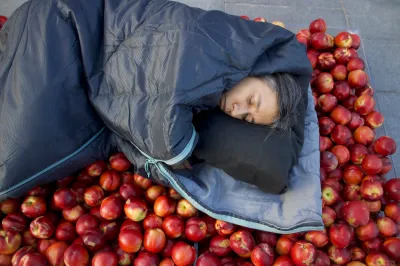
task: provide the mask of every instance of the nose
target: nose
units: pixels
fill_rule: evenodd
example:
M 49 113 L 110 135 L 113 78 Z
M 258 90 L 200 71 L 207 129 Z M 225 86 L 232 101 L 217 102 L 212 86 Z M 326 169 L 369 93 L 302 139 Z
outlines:
M 244 114 L 248 111 L 246 107 L 241 105 L 238 103 L 233 103 L 233 107 L 231 112 L 231 116 L 234 117 L 239 117 Z

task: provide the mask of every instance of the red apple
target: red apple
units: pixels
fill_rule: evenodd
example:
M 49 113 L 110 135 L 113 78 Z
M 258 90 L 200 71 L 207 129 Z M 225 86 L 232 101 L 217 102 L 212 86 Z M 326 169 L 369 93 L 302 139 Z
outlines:
M 112 221 L 104 220 L 100 223 L 100 229 L 106 241 L 107 240 L 113 240 L 117 238 L 119 231 L 119 226 L 117 222 L 116 221 Z
M 347 184 L 344 188 L 343 192 L 343 196 L 345 200 L 349 201 L 354 200 L 361 200 L 361 193 L 360 188 L 358 185 L 354 184 Z
M 29 246 L 25 246 L 25 247 L 20 248 L 13 254 L 11 259 L 8 261 L 9 263 L 0 264 L 1 265 L 11 265 L 15 266 L 18 265 L 19 262 L 23 256 L 29 253 L 35 252 L 35 250 L 33 247 Z M 2 256 L 4 256 L 3 254 Z
M 363 261 L 366 255 L 364 251 L 361 248 L 357 247 L 352 247 L 351 250 L 351 260 L 354 261 L 358 260 L 359 261 Z
M 64 262 L 66 266 L 84 266 L 88 265 L 89 261 L 89 255 L 87 251 L 83 245 L 75 244 L 73 244 L 67 248 L 64 253 Z
M 37 244 L 37 238 L 34 236 L 33 235 L 30 230 L 27 230 L 23 232 L 21 236 L 22 236 L 22 245 L 25 246 L 31 246 L 35 248 L 36 248 Z
M 312 265 L 315 266 L 323 266 L 330 265 L 330 260 L 327 254 L 320 250 L 316 250 L 316 254 L 315 259 Z
M 163 250 L 160 254 L 161 255 L 166 258 L 168 257 L 169 259 L 172 255 L 172 249 L 176 242 L 174 240 L 168 239 L 167 238 L 165 246 Z
M 99 223 L 98 219 L 94 216 L 90 214 L 84 214 L 77 220 L 76 225 L 76 231 L 79 235 L 83 235 L 84 234 L 86 230 L 98 228 L 99 224 Z
M 38 241 L 37 250 L 43 255 L 47 254 L 46 253 L 47 248 L 53 244 L 59 241 L 55 240 L 57 239 L 51 238 L 53 239 L 41 239 Z
M 338 105 L 331 111 L 330 116 L 333 121 L 337 124 L 346 125 L 351 119 L 351 112 L 342 106 L 340 105 Z
M 379 200 L 383 195 L 383 188 L 381 184 L 377 181 L 373 180 L 365 180 L 367 181 L 363 181 L 361 185 L 361 192 L 364 199 L 373 201 L 374 200 Z
M 133 266 L 155 266 L 159 265 L 159 259 L 157 255 L 143 250 L 144 251 L 140 251 L 138 255 L 134 261 Z
M 124 200 L 128 200 L 131 197 L 141 197 L 143 194 L 143 192 L 141 188 L 136 185 L 132 183 L 124 183 L 120 186 L 119 191 L 119 193 Z
M 265 243 L 261 243 L 261 244 L 256 245 L 251 254 L 251 260 L 253 264 L 257 266 L 272 265 L 272 264 L 274 260 L 274 251 L 271 246 Z
M 143 221 L 143 226 L 144 230 L 156 228 L 162 228 L 163 219 L 160 217 L 152 213 L 152 214 L 147 215 L 145 219 Z
M 162 186 L 158 185 L 153 185 L 155 186 L 152 186 L 145 191 L 145 196 L 147 201 L 151 203 L 153 203 L 158 197 L 162 195 L 166 195 L 167 194 L 167 190 Z
M 101 174 L 99 183 L 103 190 L 104 189 L 106 191 L 111 191 L 115 190 L 120 186 L 121 182 L 121 178 L 119 173 L 115 170 L 106 170 Z
M 205 222 L 200 218 L 196 217 L 191 217 L 193 218 L 188 219 L 186 223 L 185 230 L 185 235 L 187 239 L 194 242 L 198 242 L 202 240 L 206 237 L 207 231 L 207 226 Z
M 332 93 L 338 100 L 345 100 L 350 94 L 350 87 L 347 81 L 337 81 L 336 83 L 335 81 L 334 87 Z M 339 65 L 334 68 L 341 66 L 343 65 Z M 346 106 L 345 106 L 346 108 L 348 107 Z
M 54 205 L 59 209 L 70 208 L 74 207 L 76 204 L 76 197 L 75 193 L 72 189 L 68 188 L 60 188 L 54 193 L 53 198 Z
M 351 133 L 349 129 L 346 126 L 342 125 L 336 125 L 333 129 L 331 136 L 332 139 L 336 144 L 345 145 L 349 144 L 351 137 Z
M 279 255 L 285 255 L 290 254 L 291 249 L 293 245 L 294 241 L 293 241 L 284 235 L 281 235 L 278 239 L 278 240 L 275 247 L 276 251 Z
M 46 258 L 41 254 L 34 252 L 30 252 L 26 254 L 19 260 L 18 266 L 46 266 L 47 264 Z
M 335 170 L 338 165 L 338 160 L 336 156 L 331 152 L 327 151 L 325 151 L 321 153 L 321 157 L 320 159 L 321 163 L 321 167 L 323 167 L 325 171 L 329 173 L 330 172 L 334 170 Z
M 273 247 L 275 246 L 278 238 L 276 234 L 274 233 L 262 231 L 256 231 L 255 236 L 256 242 L 259 243 L 266 243 Z
M 379 233 L 378 228 L 374 221 L 371 219 L 369 219 L 368 223 L 365 225 L 360 226 L 356 228 L 356 233 L 359 240 L 364 241 L 368 241 L 372 240 L 377 237 Z
M 320 93 L 328 93 L 333 90 L 334 85 L 333 76 L 329 73 L 325 72 L 321 72 L 323 73 L 319 74 L 316 81 L 317 87 Z
M 369 211 L 365 203 L 359 200 L 354 200 L 356 201 L 349 201 L 345 202 L 341 210 L 343 219 L 352 227 L 356 227 L 367 224 L 369 220 Z
M 339 48 L 341 47 L 337 48 L 336 48 L 334 52 L 334 58 L 338 64 L 343 64 L 341 65 L 347 64 L 351 57 L 351 53 L 350 53 L 349 49 L 345 48 Z
M 353 131 L 359 127 L 364 125 L 364 118 L 362 118 L 359 114 L 355 112 L 351 112 L 351 119 L 347 126 L 350 130 L 354 130 Z
M 314 260 L 316 255 L 316 251 L 314 246 L 312 244 L 305 241 L 298 241 L 293 244 L 290 254 L 293 261 L 296 265 L 311 265 L 311 264 Z
M 356 34 L 354 33 L 350 33 L 350 34 L 352 38 L 352 43 L 351 47 L 355 49 L 358 49 L 360 45 L 361 41 L 360 37 Z
M 349 95 L 349 96 L 343 100 L 342 99 L 342 104 L 343 106 L 351 111 L 354 110 L 354 104 L 356 100 L 358 97 L 354 95 L 350 94 L 351 93 L 351 89 L 349 92 Z
M 361 246 L 364 251 L 368 253 L 376 251 L 380 251 L 383 242 L 381 238 L 377 237 L 372 240 L 368 241 L 364 241 Z
M 369 254 L 368 254 L 365 259 L 366 263 L 367 266 L 377 266 L 375 265 L 389 266 L 390 264 L 389 258 L 384 254 L 379 252 L 373 252 Z
M 286 255 L 281 255 L 283 256 L 279 256 L 274 262 L 273 266 L 294 266 L 294 265 L 291 259 Z M 231 266 L 235 266 L 233 265 L 228 265 Z
M 21 236 L 18 232 L 10 230 L 0 230 L 0 254 L 5 255 L 9 255 L 14 253 L 20 246 L 22 241 L 21 240 Z
M 349 145 L 350 156 L 350 160 L 355 164 L 361 164 L 364 157 L 368 154 L 368 150 L 364 145 L 358 144 L 354 144 L 350 146 Z
M 328 249 L 328 255 L 331 260 L 335 263 L 340 265 L 345 264 L 350 261 L 351 257 L 351 253 L 350 253 L 349 249 L 345 248 L 339 248 L 333 245 Z
M 182 199 L 178 201 L 178 202 L 176 210 L 177 214 L 185 218 L 188 218 L 196 216 L 197 212 L 197 210 L 189 201 L 185 199 Z
M 310 23 L 309 27 L 309 31 L 310 33 L 325 32 L 327 28 L 326 22 L 322 19 L 321 18 L 314 20 Z
M 383 158 L 381 158 L 383 166 L 382 165 L 382 169 L 380 173 L 380 174 L 384 175 L 388 173 L 392 170 L 392 164 L 389 158 L 385 157 Z
M 21 210 L 23 214 L 29 218 L 34 218 L 38 217 L 42 215 L 46 212 L 46 203 L 44 199 L 40 197 L 33 196 L 29 196 L 22 202 L 21 206 Z
M 375 213 L 380 212 L 382 205 L 381 200 L 377 200 L 373 201 L 362 200 L 367 206 L 367 207 L 370 212 L 371 213 Z
M 228 255 L 231 251 L 230 245 L 230 241 L 228 237 L 221 235 L 215 235 L 210 241 L 210 251 L 221 257 Z
M 364 87 L 360 88 L 356 88 L 355 91 L 355 95 L 359 97 L 359 96 L 363 95 L 367 95 L 372 96 L 374 95 L 374 89 L 368 84 Z
M 166 243 L 166 238 L 164 233 L 160 228 L 157 228 L 153 229 L 147 229 L 145 232 L 143 241 L 143 245 L 146 250 L 153 253 L 157 253 L 161 252 L 164 248 Z
M 116 219 L 121 216 L 123 209 L 124 209 L 123 204 L 119 197 L 112 195 L 113 196 L 106 197 L 101 203 L 100 209 L 100 213 L 101 217 L 107 220 L 112 220 Z
M 49 192 L 49 188 L 48 185 L 40 185 L 42 186 L 37 186 L 29 190 L 25 195 L 28 196 L 36 196 L 44 198 L 46 198 Z
M 296 39 L 301 43 L 302 43 L 308 47 L 309 42 L 311 34 L 309 30 L 307 29 L 301 29 L 296 35 Z
M 172 251 L 172 259 L 175 264 L 179 266 L 180 265 L 189 265 L 193 264 L 196 258 L 196 251 L 193 246 L 190 245 L 182 241 L 179 241 L 173 246 Z
M 365 126 L 361 126 L 354 131 L 353 136 L 355 141 L 360 144 L 366 145 L 371 144 L 375 137 L 375 134 L 369 127 Z
M 328 244 L 329 240 L 325 230 L 321 231 L 311 231 L 307 232 L 304 238 L 306 240 L 313 244 L 316 248 L 321 248 Z
M 362 70 L 359 69 L 349 72 L 348 77 L 348 81 L 350 86 L 354 88 L 361 88 L 366 86 L 368 82 L 368 77 L 366 73 Z
M 126 252 L 129 253 L 137 252 L 140 248 L 142 244 L 143 236 L 142 238 L 142 233 L 138 230 L 137 230 L 130 228 L 124 228 L 126 229 L 120 231 L 118 238 L 118 242 L 121 249 Z
M 252 235 L 248 231 L 244 230 L 240 230 L 233 233 L 230 237 L 230 246 L 234 252 L 240 256 L 245 258 L 249 258 L 251 255 L 251 253 L 255 246 L 255 241 Z
M 174 213 L 176 208 L 176 201 L 173 199 L 165 195 L 162 195 L 155 200 L 153 208 L 155 214 L 161 217 L 165 217 Z
M 349 165 L 345 167 L 343 175 L 343 180 L 348 184 L 352 184 L 356 185 L 360 184 L 361 181 L 363 177 L 363 173 L 361 169 L 355 165 Z
M 55 226 L 49 218 L 45 216 L 41 216 L 36 218 L 30 223 L 30 230 L 33 236 L 41 239 L 50 238 L 53 234 L 55 230 Z
M 131 163 L 130 162 L 123 153 L 119 153 L 112 155 L 109 159 L 109 160 L 111 168 L 120 172 L 122 172 L 126 171 L 131 167 Z
M 379 174 L 383 166 L 381 159 L 376 155 L 374 154 L 369 154 L 367 155 L 366 155 L 362 162 L 362 168 L 365 173 L 370 175 Z
M 375 141 L 374 146 L 374 151 L 383 156 L 387 156 L 395 153 L 397 148 L 396 143 L 393 139 L 387 136 L 381 136 Z
M 134 174 L 131 172 L 125 172 L 121 173 L 121 180 L 122 184 L 129 183 L 134 184 Z
M 89 250 L 93 252 L 102 249 L 105 245 L 106 243 L 103 235 L 100 229 L 96 228 L 97 229 L 87 229 L 83 235 L 81 236 L 84 244 Z
M 264 18 L 262 17 L 261 17 L 257 17 L 252 21 L 259 22 L 263 22 L 264 23 L 268 21 Z
M 348 149 L 345 146 L 341 145 L 335 145 L 331 150 L 331 151 L 337 158 L 340 166 L 348 162 L 350 158 L 350 153 Z
M 338 168 L 336 168 L 336 169 L 328 174 L 327 175 L 328 178 L 331 179 L 337 179 L 335 180 L 340 181 L 342 179 L 343 175 L 342 169 Z
M 65 242 L 73 241 L 76 237 L 75 230 L 75 226 L 71 223 L 67 221 L 61 221 L 57 226 L 55 232 L 55 237 L 60 241 L 67 241 Z
M 400 207 L 398 203 L 391 202 L 386 205 L 384 210 L 385 216 L 386 216 L 390 218 L 396 222 L 396 223 L 400 222 Z
M 318 119 L 319 123 L 319 130 L 321 135 L 326 135 L 330 134 L 333 129 L 334 129 L 335 125 L 335 123 L 328 117 L 321 117 Z
M 320 54 L 316 54 L 312 52 L 307 51 L 307 56 L 310 62 L 313 69 L 317 66 L 318 60 L 318 55 Z M 298 42 L 301 42 L 307 46 L 308 44 L 308 40 L 306 39 L 301 38 L 301 41 Z M 297 38 L 298 40 L 300 39 L 298 38 Z
M 333 68 L 335 66 L 336 62 L 332 53 L 324 52 L 325 53 L 321 53 L 318 57 L 318 62 L 319 68 L 325 70 L 329 70 Z
M 49 246 L 44 255 L 45 255 L 50 265 L 59 266 L 63 266 L 64 264 L 64 253 L 68 247 L 68 246 L 69 245 L 64 242 L 56 242 Z
M 25 230 L 27 223 L 25 216 L 20 213 L 9 213 L 2 221 L 2 226 L 4 230 L 11 230 L 19 232 L 23 232 Z
M 358 58 L 359 57 L 357 51 L 353 48 L 348 48 L 351 55 L 350 59 L 351 58 Z
M 329 112 L 333 110 L 333 108 L 337 106 L 337 101 L 336 97 L 331 94 L 327 93 L 329 94 L 323 94 L 318 98 L 317 102 L 320 109 L 325 112 Z
M 169 215 L 171 216 L 167 216 L 162 223 L 162 228 L 166 235 L 172 238 L 176 238 L 180 237 L 183 233 L 185 229 L 185 225 L 183 220 L 180 216 L 174 215 Z
M 390 237 L 395 235 L 398 231 L 397 227 L 394 221 L 388 217 L 381 217 L 376 220 L 376 221 L 379 232 L 382 237 Z
M 396 261 L 399 261 L 400 259 L 400 239 L 397 237 L 390 237 L 392 238 L 387 238 L 383 243 L 382 248 L 383 252 L 387 255 L 392 259 Z
M 18 199 L 13 198 L 9 198 L 7 199 L 6 199 L 0 203 L 1 209 L 2 212 L 7 215 L 7 214 L 16 212 L 18 211 L 20 207 L 20 203 Z M 33 204 L 32 200 L 30 200 L 30 203 L 27 207 Z M 22 207 L 21 205 L 21 209 L 22 211 Z M 26 215 L 24 212 L 23 213 Z
M 336 46 L 344 48 L 350 48 L 352 45 L 352 37 L 350 33 L 346 32 L 341 32 L 335 37 L 334 41 Z
M 376 111 L 372 111 L 366 116 L 365 121 L 366 125 L 374 129 L 379 127 L 382 126 L 382 125 L 384 121 L 384 117 L 381 113 Z
M 339 193 L 334 189 L 330 186 L 324 185 L 322 188 L 322 199 L 326 206 L 327 205 L 333 205 L 339 198 Z
M 132 253 L 128 253 L 124 252 L 117 244 L 115 251 L 118 257 L 118 264 L 124 266 L 132 265 L 134 260 L 134 254 Z
M 215 224 L 215 228 L 220 235 L 229 235 L 233 233 L 236 229 L 236 226 L 228 222 L 227 222 L 220 220 L 216 220 Z
M 147 189 L 152 185 L 152 181 L 151 180 L 140 175 L 135 173 L 134 176 L 134 183 L 141 188 L 145 190 L 146 189 Z
M 102 200 L 104 196 L 104 192 L 102 188 L 98 186 L 95 185 L 85 189 L 84 194 L 84 200 L 86 204 L 92 207 L 100 205 Z
M 375 106 L 375 101 L 372 96 L 371 96 L 367 94 L 362 94 L 364 95 L 359 96 L 355 102 L 354 105 L 355 110 L 362 115 L 366 115 L 373 111 Z
M 352 237 L 354 229 L 347 225 L 343 223 L 338 223 L 340 224 L 334 224 L 330 227 L 329 232 L 329 237 L 332 244 L 339 248 L 344 248 L 348 246 L 352 240 Z
M 99 177 L 104 170 L 105 170 L 107 166 L 105 162 L 101 160 L 98 160 L 89 165 L 85 168 L 87 174 L 92 177 Z
M 350 71 L 359 70 L 364 70 L 365 66 L 364 61 L 360 58 L 351 58 L 347 64 L 347 71 L 352 72 Z
M 346 80 L 347 75 L 347 71 L 346 66 L 339 64 L 335 66 L 334 66 L 331 71 L 330 73 L 331 73 L 334 79 L 338 81 L 342 81 Z M 333 92 L 333 94 L 336 96 L 334 91 Z M 334 89 L 335 91 L 335 87 L 336 87 L 335 85 L 333 91 Z
M 63 218 L 68 221 L 71 222 L 76 222 L 85 212 L 85 211 L 82 206 L 78 205 L 75 206 L 71 208 L 67 208 L 62 211 Z
M 119 257 L 118 256 L 115 252 L 111 251 L 98 251 L 94 256 L 92 260 L 92 266 L 117 266 L 119 261 Z
M 142 221 L 146 216 L 148 211 L 146 202 L 143 199 L 135 197 L 131 197 L 125 202 L 124 209 L 125 215 L 130 219 L 137 222 Z
M 168 193 L 169 197 L 174 198 L 172 199 L 178 200 L 182 199 L 182 196 L 174 189 L 173 188 L 169 188 Z
M 394 178 L 387 181 L 384 186 L 384 190 L 391 200 L 398 202 L 400 201 L 400 178 Z

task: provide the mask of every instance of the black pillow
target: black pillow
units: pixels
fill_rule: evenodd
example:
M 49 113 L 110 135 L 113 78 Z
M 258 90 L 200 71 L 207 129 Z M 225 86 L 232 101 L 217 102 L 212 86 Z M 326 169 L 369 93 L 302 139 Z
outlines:
M 207 163 L 221 169 L 234 178 L 257 186 L 265 192 L 275 194 L 283 193 L 287 189 L 289 171 L 297 161 L 299 153 L 303 144 L 304 132 L 304 117 L 291 129 L 286 132 L 279 132 L 273 131 L 269 126 L 251 124 L 245 121 L 233 118 L 222 112 L 219 108 L 207 111 L 202 111 L 194 116 L 193 123 L 199 135 L 199 141 L 192 154 L 197 159 L 203 160 Z

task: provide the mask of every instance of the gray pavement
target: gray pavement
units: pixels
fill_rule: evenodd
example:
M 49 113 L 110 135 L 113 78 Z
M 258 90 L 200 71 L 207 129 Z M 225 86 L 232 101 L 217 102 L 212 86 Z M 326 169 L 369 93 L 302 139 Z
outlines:
M 329 34 L 334 35 L 342 31 L 351 31 L 359 34 L 362 40 L 359 53 L 366 63 L 371 85 L 375 90 L 375 97 L 379 110 L 385 115 L 385 124 L 378 130 L 377 135 L 387 135 L 395 139 L 400 146 L 400 18 L 400 0 L 177 0 L 183 3 L 208 10 L 220 10 L 235 15 L 246 15 L 251 18 L 264 17 L 269 21 L 279 20 L 285 23 L 288 29 L 295 32 L 302 28 L 307 28 L 311 21 L 321 17 L 326 20 Z M 9 16 L 25 0 L 0 0 L 0 15 Z M 392 157 L 393 169 L 387 176 L 392 177 L 400 177 L 400 147 L 398 152 Z

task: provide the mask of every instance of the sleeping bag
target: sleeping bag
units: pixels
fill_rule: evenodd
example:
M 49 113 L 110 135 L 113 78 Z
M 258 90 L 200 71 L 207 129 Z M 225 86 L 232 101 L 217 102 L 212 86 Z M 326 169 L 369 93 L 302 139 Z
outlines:
M 0 199 L 19 196 L 34 186 L 51 182 L 73 173 L 96 159 L 105 159 L 109 153 L 118 150 L 123 151 L 141 174 L 175 189 L 198 209 L 215 218 L 256 229 L 279 233 L 288 233 L 323 229 L 319 172 L 319 140 L 317 119 L 308 82 L 311 76 L 311 68 L 305 52 L 305 47 L 298 43 L 293 32 L 268 23 L 257 23 L 218 11 L 206 11 L 172 1 L 160 0 L 30 0 L 15 11 L 0 32 Z M 170 166 L 180 163 L 192 155 L 200 136 L 192 123 L 193 113 L 217 107 L 222 92 L 249 75 L 259 75 L 276 72 L 288 72 L 299 77 L 305 96 L 303 107 L 304 140 L 296 165 L 289 171 L 287 192 L 278 195 L 266 193 L 254 186 L 233 178 L 225 171 L 207 163 L 197 164 L 192 171 L 174 171 Z

